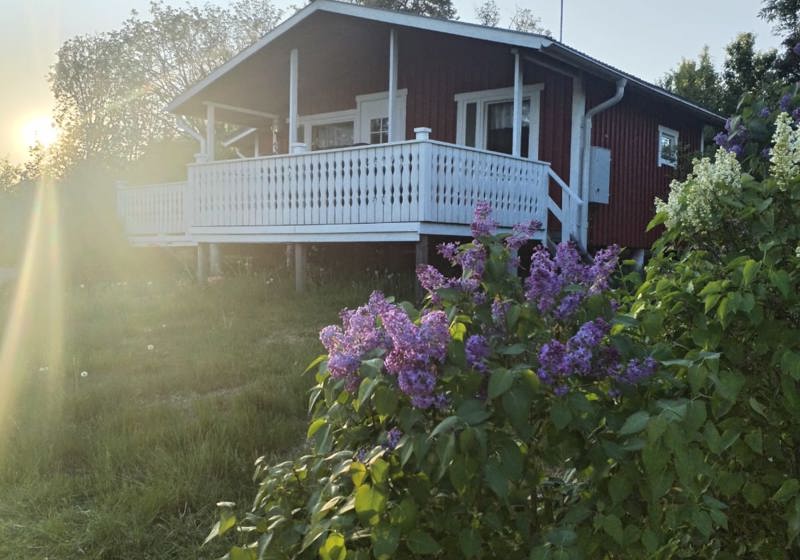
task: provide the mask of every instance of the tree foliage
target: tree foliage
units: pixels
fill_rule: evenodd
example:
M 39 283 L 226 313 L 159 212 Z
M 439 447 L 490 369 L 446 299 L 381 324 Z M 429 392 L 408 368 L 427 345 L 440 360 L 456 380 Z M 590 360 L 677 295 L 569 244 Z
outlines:
M 500 15 L 498 6 L 495 0 L 488 0 L 476 7 L 475 14 L 479 24 L 491 27 L 496 27 L 500 22 Z
M 79 160 L 96 159 L 114 167 L 121 167 L 141 156 L 151 143 L 174 137 L 175 129 L 171 117 L 162 110 L 173 98 L 277 24 L 284 13 L 266 0 L 237 0 L 228 9 L 213 5 L 173 7 L 157 1 L 150 3 L 148 14 L 142 15 L 134 11 L 117 31 L 75 37 L 63 43 L 49 77 L 51 88 L 56 101 L 55 120 L 62 132 L 52 158 L 56 173 L 62 174 Z
M 456 9 L 451 0 L 356 0 L 354 2 L 362 5 L 416 14 L 425 16 L 436 17 L 446 19 L 456 19 L 457 15 Z
M 661 87 L 713 110 L 722 110 L 723 106 L 721 103 L 723 87 L 720 80 L 720 76 L 716 70 L 710 56 L 708 46 L 704 46 L 696 61 L 689 59 L 682 59 L 677 68 L 666 74 L 659 83 Z
M 516 6 L 515 11 L 510 18 L 507 28 L 517 31 L 552 36 L 550 31 L 541 25 L 541 18 L 537 17 L 531 8 Z M 475 14 L 479 24 L 493 27 L 499 27 L 501 19 L 499 9 L 495 0 L 487 0 L 482 4 L 475 8 Z

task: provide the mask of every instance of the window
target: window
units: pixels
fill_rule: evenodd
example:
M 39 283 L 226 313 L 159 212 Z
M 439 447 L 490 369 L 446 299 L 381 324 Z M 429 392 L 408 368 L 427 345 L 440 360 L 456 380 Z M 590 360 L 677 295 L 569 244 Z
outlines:
M 320 150 L 351 146 L 354 142 L 354 121 L 345 122 L 315 125 L 311 125 L 311 150 Z
M 513 87 L 500 89 L 456 94 L 457 110 L 457 143 L 479 149 L 511 154 L 513 146 Z M 541 84 L 523 86 L 521 146 L 521 156 L 533 159 L 538 159 L 539 106 L 540 93 L 543 88 Z
M 372 144 L 388 143 L 388 117 L 383 117 L 381 118 L 374 118 L 370 119 L 369 138 L 369 143 Z
M 658 142 L 658 163 L 659 167 L 663 165 L 673 167 L 677 167 L 678 153 L 678 143 L 679 133 L 675 130 L 660 125 L 658 128 L 659 133 Z

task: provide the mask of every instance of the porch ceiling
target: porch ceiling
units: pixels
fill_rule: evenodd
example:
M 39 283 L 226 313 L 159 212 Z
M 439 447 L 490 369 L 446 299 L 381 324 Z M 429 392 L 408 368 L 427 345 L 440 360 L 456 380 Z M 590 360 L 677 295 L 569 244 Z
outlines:
M 205 103 L 209 102 L 277 115 L 284 120 L 288 114 L 289 96 L 289 58 L 292 47 L 299 50 L 299 69 L 298 82 L 300 115 L 310 113 L 322 97 L 326 97 L 326 105 L 337 104 L 337 92 L 349 90 L 348 84 L 357 72 L 363 84 L 365 72 L 370 77 L 366 81 L 374 87 L 358 93 L 367 93 L 386 90 L 388 81 L 388 59 L 389 25 L 379 22 L 369 22 L 331 13 L 317 12 L 295 26 L 271 43 L 246 59 L 175 109 L 176 114 L 204 117 L 206 113 Z M 221 121 L 256 127 L 264 125 L 265 117 L 217 107 L 216 118 Z M 350 95 L 338 101 L 337 110 L 353 109 L 355 100 Z

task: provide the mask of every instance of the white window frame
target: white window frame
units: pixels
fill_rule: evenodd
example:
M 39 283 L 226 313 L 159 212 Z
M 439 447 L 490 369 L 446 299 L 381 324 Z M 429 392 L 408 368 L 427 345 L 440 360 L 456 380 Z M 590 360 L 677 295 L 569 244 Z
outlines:
M 304 141 L 310 149 L 310 143 L 312 128 L 314 126 L 352 122 L 354 127 L 354 143 L 369 143 L 369 138 L 361 139 L 361 104 L 366 101 L 373 101 L 388 98 L 388 91 L 379 92 L 359 95 L 355 97 L 356 106 L 352 109 L 330 112 L 305 115 L 298 117 L 298 126 L 303 127 Z M 405 88 L 396 90 L 396 98 L 398 105 L 399 125 L 403 125 L 401 130 L 398 126 L 398 134 L 404 135 L 405 113 L 406 101 L 408 90 Z
M 475 148 L 486 151 L 486 119 L 487 109 L 490 104 L 501 102 L 513 102 L 514 96 L 514 87 L 508 87 L 489 90 L 483 90 L 459 93 L 454 96 L 457 106 L 456 143 L 460 145 L 466 145 L 466 108 L 468 103 L 476 103 L 476 113 Z M 528 159 L 538 160 L 539 154 L 539 140 L 541 92 L 544 88 L 544 84 L 532 84 L 522 86 L 522 100 L 530 99 L 529 132 L 529 149 Z
M 662 125 L 658 125 L 657 154 L 658 167 L 664 166 L 668 166 L 673 168 L 677 168 L 677 152 L 679 141 L 679 133 L 678 131 Z M 675 161 L 665 160 L 662 156 L 661 139 L 665 135 L 674 137 L 676 152 L 676 157 Z

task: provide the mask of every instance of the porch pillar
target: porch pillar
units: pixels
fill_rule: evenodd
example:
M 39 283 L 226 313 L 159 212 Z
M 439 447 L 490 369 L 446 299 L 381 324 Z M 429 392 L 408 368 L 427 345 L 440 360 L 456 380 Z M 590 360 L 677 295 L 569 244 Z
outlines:
M 255 134 L 254 143 L 254 157 L 260 157 L 261 153 L 260 152 L 260 135 L 258 129 Z
M 208 261 L 208 248 L 206 243 L 197 243 L 196 276 L 197 282 L 203 284 L 207 282 L 209 270 Z
M 206 131 L 206 161 L 213 162 L 215 159 L 215 128 L 216 124 L 215 119 L 215 106 L 211 104 L 207 104 Z
M 289 96 L 289 147 L 297 142 L 298 110 L 298 63 L 299 53 L 297 48 L 291 50 L 290 55 L 290 73 Z
M 513 128 L 512 155 L 516 157 L 521 157 L 522 133 L 522 90 L 523 84 L 522 63 L 519 51 L 515 49 L 513 50 L 514 58 L 514 76 L 513 99 Z
M 221 249 L 220 244 L 216 243 L 208 243 L 209 265 L 209 276 L 222 276 L 221 257 Z
M 388 100 L 388 117 L 387 136 L 389 142 L 395 141 L 395 124 L 396 101 L 397 79 L 398 66 L 397 45 L 397 33 L 395 28 L 390 29 L 389 52 L 389 67 Z
M 297 293 L 302 293 L 305 289 L 306 256 L 305 251 L 305 244 L 296 243 L 294 244 L 295 276 L 295 288 Z

